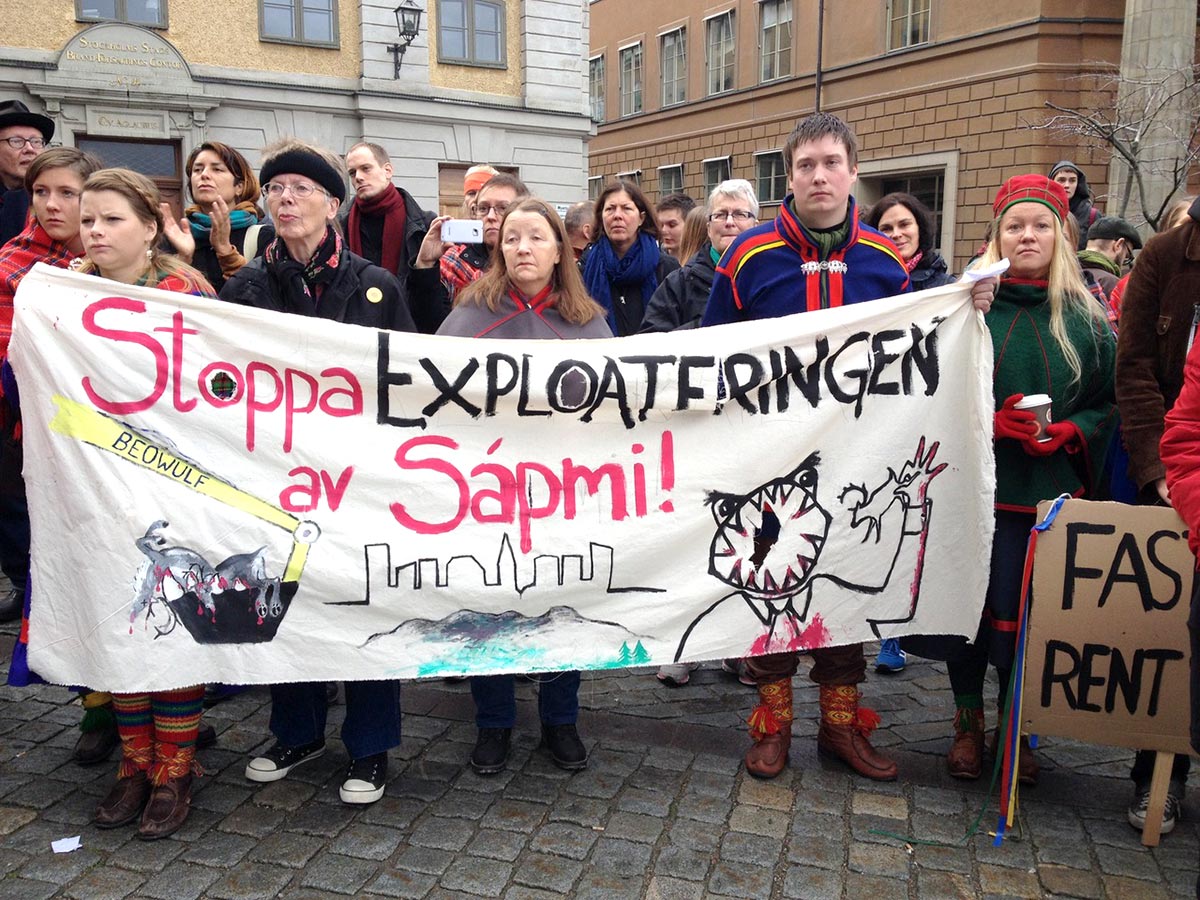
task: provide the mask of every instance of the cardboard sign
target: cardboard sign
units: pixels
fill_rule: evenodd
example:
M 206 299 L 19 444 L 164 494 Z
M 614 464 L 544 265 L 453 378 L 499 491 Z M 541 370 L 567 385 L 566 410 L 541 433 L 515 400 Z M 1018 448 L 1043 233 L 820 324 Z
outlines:
M 1171 508 L 1066 500 L 1051 526 L 1039 536 L 1035 554 L 1022 707 L 1022 729 L 1028 733 L 1064 736 L 1098 744 L 1189 754 L 1189 643 L 1187 621 L 1196 560 L 1188 549 L 1186 525 Z M 1039 522 L 1051 504 L 1039 506 Z
M 834 646 L 894 633 L 975 633 L 984 597 L 992 527 L 991 343 L 963 285 L 768 321 L 622 339 L 515 341 L 400 334 L 150 290 L 40 266 L 21 282 L 10 357 L 20 384 L 33 545 L 33 596 L 29 635 L 30 665 L 47 679 L 130 692 L 215 681 L 243 684 L 623 667 Z

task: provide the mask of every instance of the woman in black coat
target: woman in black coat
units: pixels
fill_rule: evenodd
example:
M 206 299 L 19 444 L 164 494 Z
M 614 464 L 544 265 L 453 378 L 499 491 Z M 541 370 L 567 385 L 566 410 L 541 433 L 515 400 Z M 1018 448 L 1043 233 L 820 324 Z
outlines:
M 637 333 L 641 328 L 646 306 L 656 290 L 669 274 L 679 268 L 679 263 L 668 253 L 660 249 L 655 217 L 639 187 L 631 182 L 613 181 L 606 186 L 596 201 L 593 230 L 596 240 L 585 252 L 580 262 L 586 286 L 591 297 L 606 309 L 609 328 L 618 337 Z
M 865 222 L 893 240 L 909 272 L 912 291 L 918 291 L 945 285 L 955 280 L 940 252 L 933 247 L 936 239 L 933 216 L 929 209 L 910 193 L 895 192 L 884 196 L 869 209 L 865 217 Z
M 399 281 L 389 272 L 348 251 L 334 223 L 347 189 L 341 162 L 335 155 L 301 141 L 287 140 L 263 151 L 264 161 L 260 176 L 277 235 L 261 256 L 238 271 L 220 291 L 221 299 L 242 305 L 372 327 L 412 332 L 416 329 Z M 347 804 L 370 804 L 382 798 L 387 780 L 388 750 L 400 744 L 400 690 L 398 680 L 345 682 L 346 715 L 340 735 L 352 759 L 340 787 L 340 798 Z M 253 782 L 271 782 L 284 778 L 292 768 L 323 755 L 328 700 L 324 683 L 273 684 L 270 727 L 277 741 L 268 751 L 250 760 L 244 775 Z

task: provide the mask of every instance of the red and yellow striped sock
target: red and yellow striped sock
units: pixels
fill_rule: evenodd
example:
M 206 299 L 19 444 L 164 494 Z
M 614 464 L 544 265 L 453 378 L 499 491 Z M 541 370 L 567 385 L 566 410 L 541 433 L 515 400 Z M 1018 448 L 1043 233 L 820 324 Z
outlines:
M 154 730 L 151 712 L 151 697 L 148 693 L 130 694 L 117 693 L 112 695 L 113 708 L 122 745 L 122 758 L 117 778 L 128 778 L 139 772 L 148 771 L 153 760 Z

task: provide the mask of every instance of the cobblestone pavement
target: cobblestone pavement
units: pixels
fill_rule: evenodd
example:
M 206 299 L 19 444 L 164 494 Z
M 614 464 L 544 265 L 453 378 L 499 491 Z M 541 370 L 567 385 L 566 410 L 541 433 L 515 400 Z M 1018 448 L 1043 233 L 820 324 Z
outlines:
M 519 718 L 510 768 L 496 777 L 478 777 L 465 765 L 474 739 L 471 699 L 466 683 L 424 682 L 404 685 L 404 742 L 392 755 L 388 793 L 374 806 L 353 809 L 340 803 L 336 792 L 347 758 L 337 737 L 341 706 L 331 709 L 329 753 L 280 782 L 256 787 L 242 777 L 248 754 L 268 745 L 268 691 L 256 687 L 205 713 L 220 735 L 216 746 L 199 753 L 204 768 L 187 825 L 172 839 L 142 844 L 130 828 L 100 832 L 88 820 L 115 773 L 115 763 L 84 769 L 70 760 L 81 713 L 72 693 L 60 688 L 0 689 L 0 898 L 256 898 L 260 897 L 541 898 L 898 898 L 1017 897 L 1158 898 L 1195 896 L 1200 806 L 1190 797 L 1181 824 L 1154 849 L 1144 848 L 1127 822 L 1129 752 L 1050 739 L 1041 747 L 1042 783 L 1021 795 L 1020 835 L 993 847 L 996 807 L 985 785 L 955 782 L 943 770 L 952 704 L 943 667 L 914 660 L 900 676 L 870 676 L 866 698 L 884 717 L 875 742 L 897 755 L 903 780 L 889 786 L 851 777 L 841 766 L 816 757 L 816 688 L 799 676 L 792 762 L 782 777 L 767 783 L 748 778 L 739 765 L 753 690 L 707 665 L 684 688 L 667 689 L 647 669 L 583 676 L 580 730 L 592 753 L 588 770 L 571 775 L 557 770 L 537 747 L 535 686 L 519 680 Z M 81 834 L 82 850 L 56 856 L 51 840 Z M 6 662 L 16 628 L 0 625 L 0 659 Z M 985 806 L 980 835 L 963 838 Z

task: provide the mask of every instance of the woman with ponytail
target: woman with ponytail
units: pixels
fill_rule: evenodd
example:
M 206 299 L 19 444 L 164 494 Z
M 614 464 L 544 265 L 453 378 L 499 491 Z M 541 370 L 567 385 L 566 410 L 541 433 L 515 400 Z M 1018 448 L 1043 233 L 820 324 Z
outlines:
M 140 819 L 138 837 L 148 841 L 170 836 L 184 824 L 189 812 L 193 775 L 200 772 L 195 756 L 205 686 L 199 685 L 176 690 L 112 694 L 112 703 L 123 754 L 115 785 L 97 808 L 94 819 L 99 828 L 116 828 Z M 147 177 L 126 169 L 102 169 L 86 179 L 80 201 L 80 237 L 87 260 L 80 269 L 126 285 L 142 285 L 199 296 L 214 297 L 215 293 L 202 274 L 159 249 L 164 227 L 159 191 Z

